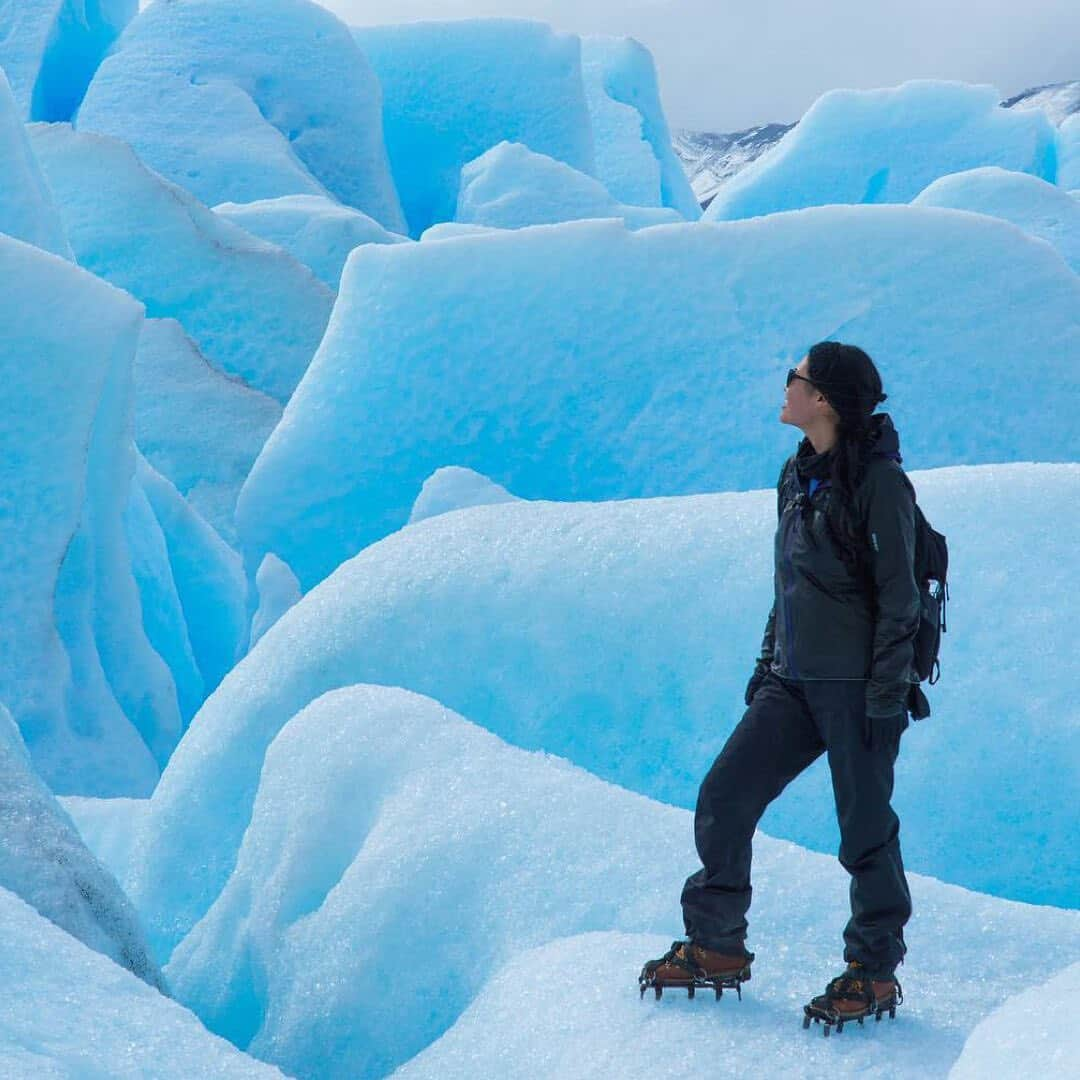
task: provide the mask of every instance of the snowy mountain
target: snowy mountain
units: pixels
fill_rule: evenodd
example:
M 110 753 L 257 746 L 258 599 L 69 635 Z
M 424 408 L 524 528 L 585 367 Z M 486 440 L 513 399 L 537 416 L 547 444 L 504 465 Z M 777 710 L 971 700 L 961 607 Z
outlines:
M 771 123 L 731 133 L 716 133 L 682 129 L 674 129 L 672 143 L 703 209 L 707 208 L 722 185 L 775 145 L 785 134 L 796 126 L 797 122 L 789 124 Z M 1054 123 L 1060 125 L 1068 116 L 1080 111 L 1080 81 L 1071 81 L 1028 89 L 1002 102 L 1003 108 L 1043 109 Z

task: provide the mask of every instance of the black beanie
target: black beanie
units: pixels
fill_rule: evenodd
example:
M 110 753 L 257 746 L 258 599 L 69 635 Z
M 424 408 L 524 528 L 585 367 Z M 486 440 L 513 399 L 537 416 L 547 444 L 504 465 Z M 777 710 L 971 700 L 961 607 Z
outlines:
M 878 404 L 888 397 L 883 391 L 880 376 L 869 356 L 859 347 L 831 341 L 823 341 L 812 346 L 808 353 L 808 374 L 815 387 L 824 395 L 846 426 L 863 427 Z

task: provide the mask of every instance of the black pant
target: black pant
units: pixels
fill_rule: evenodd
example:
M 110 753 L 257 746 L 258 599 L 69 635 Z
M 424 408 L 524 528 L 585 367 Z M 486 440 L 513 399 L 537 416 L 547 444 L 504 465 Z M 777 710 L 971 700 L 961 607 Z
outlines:
M 902 929 L 911 915 L 911 900 L 901 858 L 898 818 L 890 806 L 899 741 L 887 749 L 870 751 L 863 739 L 866 682 L 854 680 L 785 680 L 769 672 L 701 785 L 695 816 L 695 842 L 704 867 L 687 880 L 681 897 L 687 937 L 700 946 L 735 955 L 743 954 L 752 893 L 750 877 L 753 832 L 768 805 L 797 776 L 827 750 L 841 835 L 839 860 L 851 876 L 850 893 L 852 916 L 844 931 L 844 961 L 859 960 L 873 977 L 891 975 L 906 952 Z

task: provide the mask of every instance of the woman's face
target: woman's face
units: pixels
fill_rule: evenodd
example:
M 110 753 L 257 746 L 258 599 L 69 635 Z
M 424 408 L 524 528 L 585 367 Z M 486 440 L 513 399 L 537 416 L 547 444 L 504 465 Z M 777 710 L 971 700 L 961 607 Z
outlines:
M 809 376 L 808 357 L 804 356 L 795 369 L 800 378 L 793 379 L 786 389 L 783 404 L 779 418 L 781 422 L 802 428 L 812 423 L 825 412 L 831 411 L 830 407 L 817 389 L 810 383 L 805 381 Z

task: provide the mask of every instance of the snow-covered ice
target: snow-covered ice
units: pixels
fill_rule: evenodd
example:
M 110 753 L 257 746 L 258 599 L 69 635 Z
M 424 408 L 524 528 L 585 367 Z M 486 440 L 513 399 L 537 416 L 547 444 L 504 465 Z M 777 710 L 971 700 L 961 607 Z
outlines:
M 333 293 L 306 268 L 281 249 L 262 241 L 213 213 L 186 192 L 154 173 L 119 139 L 73 131 L 69 124 L 31 125 L 31 142 L 55 198 L 79 264 L 139 298 L 150 316 L 177 319 L 211 363 L 284 403 L 303 373 L 323 333 L 333 302 Z
M 0 693 L 18 723 L 40 774 L 58 793 L 147 795 L 181 729 L 172 677 L 143 634 L 139 595 L 132 575 L 123 522 L 135 460 L 131 439 L 131 369 L 143 311 L 129 296 L 64 260 L 0 235 L 0 275 L 4 332 L 0 363 L 7 405 L 0 431 L 0 504 L 16 511 L 0 515 Z
M 364 243 L 404 243 L 406 238 L 388 230 L 366 214 L 320 195 L 292 195 L 246 203 L 223 203 L 213 208 L 216 213 L 251 233 L 288 251 L 294 258 L 308 266 L 323 282 L 336 291 L 346 259 L 353 248 Z
M 344 24 L 324 8 L 307 0 L 187 0 L 149 5 L 133 20 L 94 76 L 77 117 L 77 127 L 126 140 L 145 163 L 210 206 L 228 201 L 247 202 L 293 194 L 328 194 L 368 214 L 394 232 L 404 232 L 401 208 L 390 173 L 384 144 L 379 83 Z
M 168 478 L 207 522 L 228 542 L 235 542 L 234 510 L 238 492 L 268 435 L 281 417 L 281 406 L 273 398 L 214 368 L 175 319 L 149 319 L 142 326 L 135 361 L 135 437 L 138 447 L 155 469 Z
M 112 959 L 154 987 L 164 986 L 159 968 L 150 955 L 137 914 L 113 877 L 89 851 L 67 815 L 34 770 L 18 730 L 9 712 L 0 704 L 0 835 L 0 891 L 9 890 L 34 907 L 38 912 L 94 950 Z M 5 980 L 5 998 L 12 992 Z
M 913 80 L 896 87 L 871 90 L 833 90 L 821 96 L 779 144 L 723 186 L 702 217 L 708 220 L 730 220 L 823 204 L 906 203 L 939 176 L 993 164 L 1055 182 L 1055 128 L 1042 110 L 1005 110 L 998 105 L 1000 96 L 995 87 L 933 80 Z
M 1063 1013 L 1080 993 L 1080 961 L 1059 971 L 1046 981 L 1034 983 L 1011 997 L 977 1025 L 968 1038 L 962 1053 L 949 1073 L 949 1080 L 979 1080 L 991 1076 L 1025 1077 L 1030 1076 L 1066 1078 L 1073 1075 L 1080 1060 L 1080 1028 L 1063 1021 Z M 1050 963 L 1049 970 L 1058 966 Z
M 258 597 L 258 606 L 252 619 L 250 635 L 250 647 L 254 645 L 301 597 L 299 582 L 286 564 L 272 553 L 267 553 L 256 572 L 255 585 Z
M 0 67 L 0 232 L 69 259 L 73 259 L 58 212 L 30 146 L 4 71 Z
M 561 754 L 605 779 L 682 806 L 693 806 L 699 782 L 744 710 L 743 694 L 771 601 L 771 544 L 776 512 L 774 491 L 592 504 L 510 503 L 455 511 L 413 524 L 360 553 L 290 610 L 225 679 L 192 724 L 154 794 L 143 832 L 132 893 L 163 956 L 198 921 L 224 886 L 250 816 L 265 749 L 288 719 L 327 690 L 359 681 L 402 687 L 429 695 L 518 746 Z M 929 520 L 951 540 L 953 601 L 942 656 L 943 680 L 930 691 L 934 715 L 906 734 L 895 801 L 905 829 L 905 855 L 912 869 L 1000 895 L 1069 905 L 1080 883 L 1074 849 L 1079 810 L 1059 792 L 1080 782 L 1074 692 L 1069 680 L 1031 680 L 1051 648 L 1063 671 L 1080 664 L 1075 642 L 1052 631 L 1075 617 L 1072 534 L 1053 527 L 1055 509 L 1080 499 L 1080 465 L 1015 465 L 916 472 L 912 477 Z M 824 763 L 818 763 L 790 787 L 764 818 L 766 831 L 827 851 L 836 847 L 836 821 Z M 1004 567 L 1039 565 L 1039 575 L 1009 574 Z M 1060 782 L 1049 787 L 1039 779 L 1052 772 Z
M 677 898 L 684 876 L 695 868 L 690 814 L 609 785 L 555 757 L 515 749 L 431 700 L 391 687 L 352 685 L 317 698 L 282 727 L 266 754 L 251 820 L 231 878 L 207 915 L 175 951 L 166 973 L 179 999 L 197 1010 L 207 1024 L 297 1077 L 377 1077 L 403 1062 L 444 1031 L 479 994 L 475 1021 L 451 1036 L 463 1062 L 435 1044 L 431 1074 L 562 1076 L 586 1027 L 595 1048 L 565 1075 L 595 1076 L 604 1060 L 621 1073 L 683 1041 L 693 1021 L 678 1003 L 639 1003 L 634 983 L 642 961 L 660 952 L 682 927 Z M 901 1023 L 920 1034 L 890 1054 L 889 1065 L 943 1074 L 977 1020 L 1046 970 L 1048 954 L 1067 962 L 1080 954 L 1080 914 L 996 900 L 911 874 L 914 914 L 907 933 L 910 960 L 898 973 L 912 998 Z M 761 957 L 744 1003 L 692 1003 L 717 1025 L 716 1009 L 737 1010 L 727 1046 L 738 1062 L 803 1063 L 799 1076 L 817 1075 L 836 1052 L 798 1031 L 799 1003 L 840 969 L 848 877 L 836 860 L 757 834 L 750 946 Z M 881 1043 L 852 1035 L 847 1067 L 872 1066 Z M 555 938 L 604 929 L 668 937 L 592 938 L 541 946 Z M 702 1065 L 724 1033 L 699 1049 Z
M 1035 177 L 990 166 L 942 177 L 932 183 L 912 201 L 914 205 L 943 207 L 985 214 L 1009 221 L 1028 233 L 1052 244 L 1074 271 L 1080 273 L 1080 206 L 1061 188 Z
M 516 501 L 518 498 L 499 485 L 472 470 L 455 466 L 449 466 L 437 470 L 425 481 L 411 511 L 409 519 L 410 524 L 454 510 L 474 506 Z
M 243 1055 L 227 1042 L 206 1032 L 195 1016 L 109 960 L 95 953 L 48 921 L 7 890 L 0 888 L 0 983 L 5 991 L 0 1000 L 0 1059 L 5 1080 L 86 1080 L 94 1076 L 113 1080 L 191 1080 L 196 1077 L 212 1077 L 216 1080 L 283 1080 L 280 1071 Z
M 463 167 L 455 216 L 457 222 L 506 229 L 591 218 L 620 218 L 631 228 L 683 221 L 678 212 L 667 208 L 623 205 L 615 200 L 601 182 L 555 159 L 536 153 L 521 143 L 502 142 Z
M 577 36 L 556 34 L 545 24 L 509 18 L 364 27 L 352 32 L 378 77 L 384 97 L 383 115 L 387 148 L 411 235 L 418 236 L 431 224 L 453 219 L 461 167 L 503 140 L 517 141 L 591 175 L 594 171 L 593 140 L 581 71 L 581 45 Z
M 654 61 L 648 50 L 636 40 L 627 37 L 585 36 L 581 39 L 581 65 L 592 128 L 596 174 L 616 200 L 632 205 L 672 207 L 687 220 L 697 220 L 701 208 L 674 150 L 671 136 L 662 107 Z
M 1080 345 L 1080 280 L 1050 247 L 993 218 L 936 207 L 827 207 L 739 222 L 661 226 L 635 232 L 614 221 L 573 222 L 406 245 L 360 247 L 350 257 L 330 324 L 309 369 L 251 471 L 237 502 L 237 524 L 250 574 L 269 550 L 287 561 L 306 591 L 361 548 L 405 524 L 420 485 L 436 469 L 450 464 L 474 469 L 524 498 L 603 499 L 762 487 L 775 483 L 780 461 L 790 452 L 791 430 L 778 422 L 785 372 L 814 341 L 830 336 L 861 343 L 876 359 L 899 413 L 908 467 L 1018 460 L 1059 461 L 1075 458 Z
M 160 526 L 168 552 L 171 570 L 184 616 L 193 654 L 207 694 L 211 693 L 246 650 L 249 624 L 248 605 L 248 586 L 239 557 L 191 507 L 171 483 L 140 457 L 137 466 L 136 481 L 145 493 Z
M 69 121 L 77 109 L 100 60 L 138 9 L 138 0 L 10 0 L 0 6 L 0 65 L 12 83 L 22 120 Z
M 1057 182 L 1063 189 L 1070 190 L 1080 188 L 1080 112 L 1071 116 L 1062 124 L 1059 134 L 1059 156 Z

